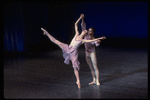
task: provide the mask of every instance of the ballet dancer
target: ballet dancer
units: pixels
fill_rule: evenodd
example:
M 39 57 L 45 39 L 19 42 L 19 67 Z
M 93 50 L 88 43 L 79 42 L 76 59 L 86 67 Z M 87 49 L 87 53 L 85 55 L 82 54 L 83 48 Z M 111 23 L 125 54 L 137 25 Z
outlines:
M 101 41 L 102 40 L 96 40 L 98 41 L 88 43 L 84 43 L 85 47 L 86 61 L 91 71 L 92 77 L 93 77 L 93 81 L 89 83 L 89 85 L 96 84 L 96 85 L 100 85 L 99 78 L 99 71 L 97 65 L 97 61 L 95 49 L 95 46 L 99 46 Z M 93 35 L 95 31 L 96 30 L 92 27 L 90 27 L 88 31 L 88 34 L 83 38 L 87 40 L 92 40 L 96 38 L 93 36 Z M 84 21 L 84 17 L 82 17 L 82 21 L 81 25 L 82 31 L 86 30 L 86 23 Z M 101 38 L 106 39 L 106 37 L 103 37 Z
M 70 44 L 71 45 L 66 44 L 61 42 L 56 39 L 45 30 L 46 29 L 41 28 L 41 31 L 42 29 L 44 35 L 48 36 L 48 37 L 51 41 L 59 46 L 62 50 L 64 59 L 65 59 L 64 63 L 67 64 L 69 64 L 70 59 L 71 60 L 74 71 L 75 76 L 77 81 L 76 82 L 77 85 L 80 90 L 81 86 L 80 83 L 79 74 L 80 62 L 78 60 L 78 47 L 82 44 L 86 42 L 93 42 L 104 38 L 99 38 L 91 40 L 87 40 L 83 39 L 86 34 L 87 34 L 87 30 L 82 31 L 81 35 L 80 33 L 79 35 L 78 26 L 77 27 L 78 23 L 84 16 L 82 13 L 77 21 L 76 20 L 75 27 L 75 35 Z

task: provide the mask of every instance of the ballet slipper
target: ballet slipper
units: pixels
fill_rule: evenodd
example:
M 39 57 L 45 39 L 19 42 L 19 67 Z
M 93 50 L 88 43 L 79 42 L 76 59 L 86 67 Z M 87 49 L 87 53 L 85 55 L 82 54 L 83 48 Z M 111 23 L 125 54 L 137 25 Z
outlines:
M 97 83 L 94 81 L 90 82 L 89 85 L 92 85 Z
M 98 83 L 97 81 L 96 85 L 100 85 L 99 81 Z

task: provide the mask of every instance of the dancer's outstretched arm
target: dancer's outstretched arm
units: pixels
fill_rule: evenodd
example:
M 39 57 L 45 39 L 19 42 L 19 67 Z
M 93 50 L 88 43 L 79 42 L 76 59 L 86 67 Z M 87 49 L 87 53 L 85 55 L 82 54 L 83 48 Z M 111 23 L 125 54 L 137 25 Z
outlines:
M 107 38 L 104 36 L 99 38 L 97 38 L 103 40 Z
M 84 40 L 83 38 L 82 43 L 94 42 L 98 40 L 98 39 L 89 40 L 85 39 Z
M 82 43 L 94 42 L 102 39 L 102 40 L 107 38 L 104 36 L 102 37 L 91 40 L 88 40 L 84 39 L 83 38 Z

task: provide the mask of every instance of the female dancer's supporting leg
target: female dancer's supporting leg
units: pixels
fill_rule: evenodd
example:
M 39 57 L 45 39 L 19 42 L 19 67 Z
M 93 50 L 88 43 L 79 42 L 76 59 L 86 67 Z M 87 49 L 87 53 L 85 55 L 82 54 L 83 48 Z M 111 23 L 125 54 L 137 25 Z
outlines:
M 77 79 L 76 83 L 79 89 L 81 88 L 80 80 L 79 77 L 79 73 L 78 69 L 74 68 L 74 73 L 76 77 L 76 81 Z

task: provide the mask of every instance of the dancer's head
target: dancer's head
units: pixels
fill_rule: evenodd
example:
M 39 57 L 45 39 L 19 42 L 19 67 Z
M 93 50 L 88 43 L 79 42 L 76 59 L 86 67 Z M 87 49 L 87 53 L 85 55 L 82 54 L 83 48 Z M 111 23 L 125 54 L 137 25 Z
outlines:
M 95 33 L 95 28 L 91 27 L 90 26 L 88 33 L 90 35 L 91 35 Z
M 82 37 L 83 36 L 86 36 L 87 34 L 87 30 L 85 30 L 81 32 Z

